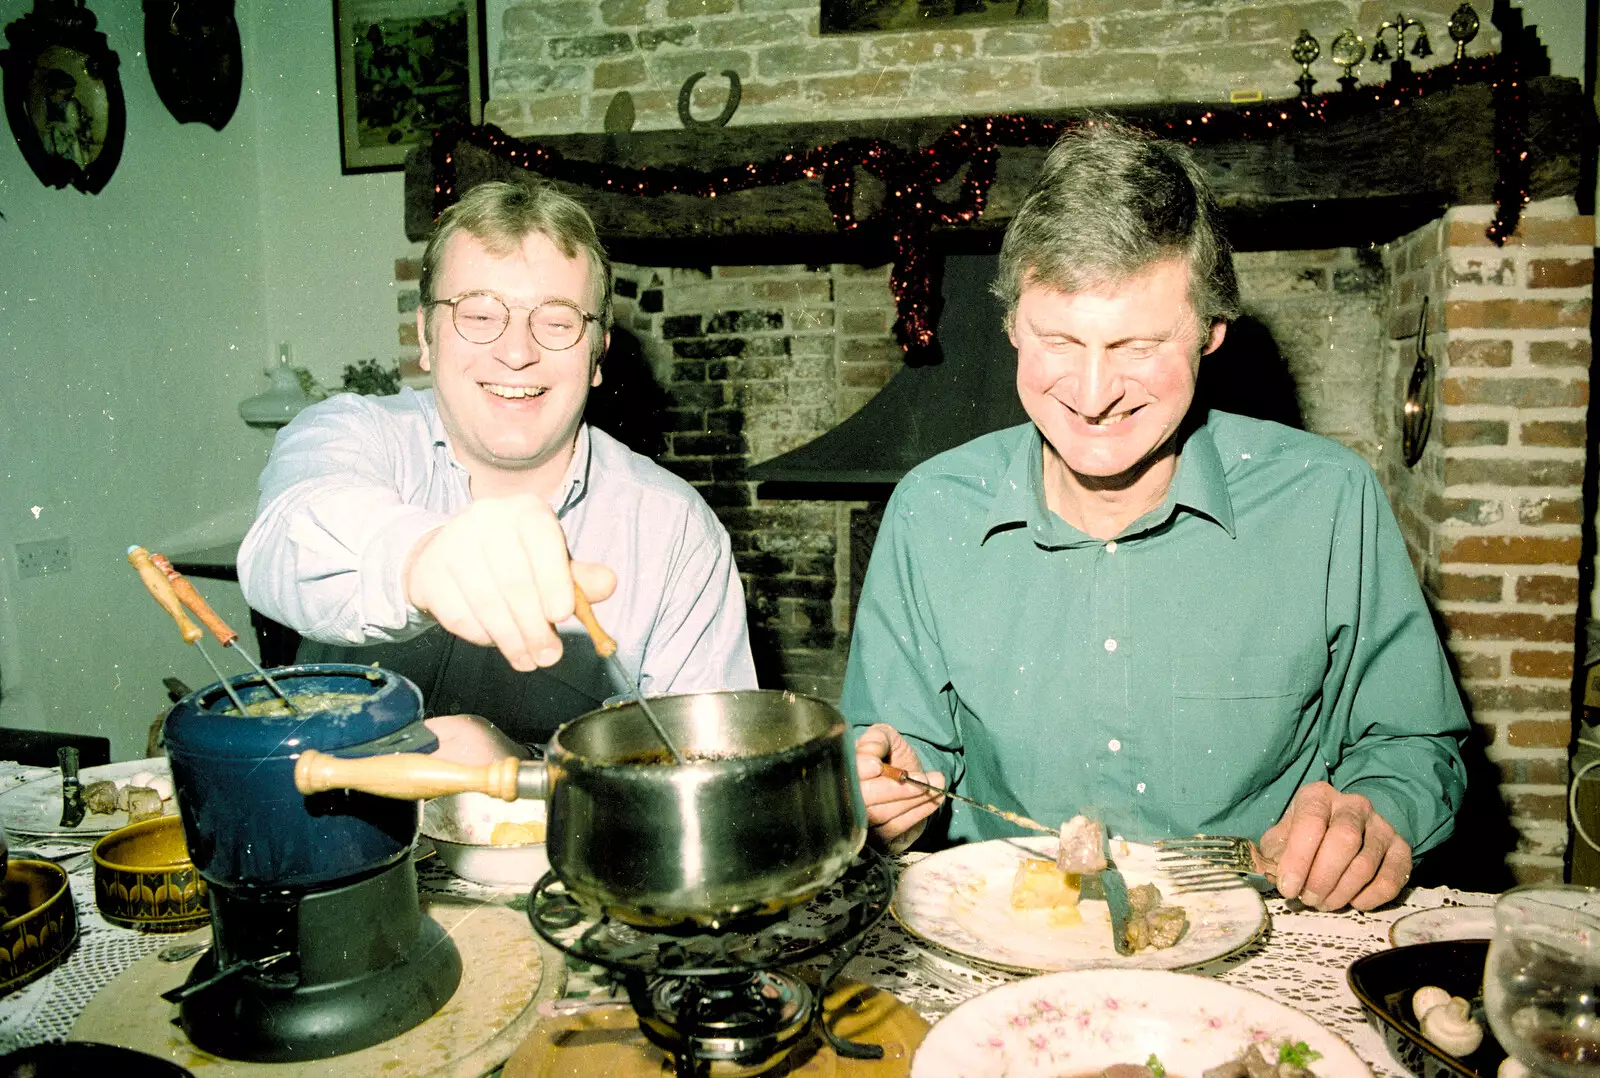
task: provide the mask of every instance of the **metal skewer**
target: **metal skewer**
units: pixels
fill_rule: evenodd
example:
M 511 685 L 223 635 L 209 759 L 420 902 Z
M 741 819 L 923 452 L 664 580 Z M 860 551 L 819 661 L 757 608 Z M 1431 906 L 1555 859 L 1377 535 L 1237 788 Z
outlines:
M 574 580 L 575 604 L 575 614 L 587 631 L 593 642 L 597 654 L 609 661 L 642 709 L 653 728 L 678 765 L 683 765 L 686 761 L 643 695 L 637 683 L 618 657 L 616 641 L 599 625 L 587 597 L 580 586 Z
M 881 766 L 882 775 L 892 780 L 912 784 L 973 806 L 1003 818 L 1019 826 L 1059 837 L 1060 829 L 1051 828 L 1028 817 L 962 795 L 956 794 L 936 785 L 910 776 L 904 769 L 886 763 Z
M 196 646 L 214 672 L 241 715 L 246 714 L 244 704 L 217 665 L 200 643 L 204 632 L 186 616 L 182 605 L 166 576 L 154 565 L 148 552 L 136 544 L 128 549 L 127 559 L 137 570 L 148 591 L 176 622 L 184 642 Z
M 167 578 L 179 599 L 208 628 L 223 647 L 232 647 L 282 700 L 289 712 L 300 714 L 285 692 L 238 642 L 239 634 L 226 624 L 206 602 L 186 577 L 172 566 L 171 562 L 161 553 L 151 554 L 151 561 Z

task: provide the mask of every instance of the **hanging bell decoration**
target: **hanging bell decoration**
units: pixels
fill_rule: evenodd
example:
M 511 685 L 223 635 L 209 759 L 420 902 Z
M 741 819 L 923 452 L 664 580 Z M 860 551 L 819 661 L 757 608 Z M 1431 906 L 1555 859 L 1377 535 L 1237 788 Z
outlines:
M 237 108 L 242 84 L 242 51 L 233 0 L 143 0 L 146 49 L 151 80 L 162 102 L 179 123 L 204 122 L 221 132 Z
M 1375 42 L 1370 55 L 1371 61 L 1375 63 L 1382 63 L 1391 60 L 1391 54 L 1385 42 L 1379 37 Z
M 1431 56 L 1433 52 L 1425 29 L 1420 29 L 1420 33 L 1411 51 L 1412 55 L 1418 58 L 1425 58 Z

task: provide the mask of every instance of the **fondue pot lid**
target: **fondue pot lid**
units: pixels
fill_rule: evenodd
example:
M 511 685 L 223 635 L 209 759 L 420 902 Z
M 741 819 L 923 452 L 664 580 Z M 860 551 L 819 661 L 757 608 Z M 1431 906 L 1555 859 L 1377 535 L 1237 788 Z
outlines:
M 164 723 L 168 754 L 262 759 L 295 757 L 308 748 L 347 756 L 399 752 L 427 752 L 437 747 L 437 738 L 420 722 L 423 711 L 421 692 L 405 677 L 377 667 L 352 664 L 310 664 L 273 669 L 269 673 L 302 713 L 240 716 L 220 682 L 194 691 L 173 706 Z M 253 672 L 229 680 L 248 709 L 258 703 L 269 706 L 278 696 Z

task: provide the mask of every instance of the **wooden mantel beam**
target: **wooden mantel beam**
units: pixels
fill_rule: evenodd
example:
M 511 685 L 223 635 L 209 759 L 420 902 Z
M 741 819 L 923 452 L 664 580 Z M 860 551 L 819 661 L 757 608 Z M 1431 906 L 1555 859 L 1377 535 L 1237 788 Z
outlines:
M 1195 151 L 1216 187 L 1235 243 L 1240 250 L 1300 249 L 1385 243 L 1458 204 L 1492 204 L 1497 173 L 1493 140 L 1495 117 L 1489 85 L 1477 83 L 1436 92 L 1365 117 L 1298 127 L 1271 138 L 1196 144 Z M 619 261 L 650 265 L 676 265 L 888 260 L 892 253 L 882 234 L 866 226 L 846 235 L 835 228 L 818 179 L 762 188 L 709 199 L 678 195 L 645 197 L 567 186 L 590 210 L 611 253 Z M 717 169 L 854 138 L 878 139 L 906 149 L 927 147 L 960 119 L 939 117 L 543 137 L 536 140 L 570 159 L 629 167 Z M 1593 143 L 1594 111 L 1575 79 L 1546 77 L 1527 82 L 1530 194 L 1535 199 L 1577 193 Z M 970 225 L 937 229 L 934 242 L 945 250 L 992 250 L 1041 165 L 1046 147 L 1003 147 L 985 212 Z M 406 232 L 412 240 L 424 238 L 433 220 L 431 155 L 422 147 L 412 151 L 406 166 Z M 488 179 L 519 179 L 526 171 L 464 142 L 456 147 L 457 190 Z M 1158 126 L 1196 119 L 1216 106 L 1166 105 L 1106 110 L 1142 126 Z M 862 175 L 857 188 L 857 217 L 868 221 L 882 199 L 876 180 Z M 1074 119 L 1083 112 L 1038 113 L 1043 118 Z

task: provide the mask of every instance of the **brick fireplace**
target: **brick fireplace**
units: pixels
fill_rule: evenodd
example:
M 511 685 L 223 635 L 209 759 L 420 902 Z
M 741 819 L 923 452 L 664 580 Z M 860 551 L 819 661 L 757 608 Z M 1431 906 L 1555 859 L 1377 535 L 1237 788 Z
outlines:
M 1246 316 L 1215 362 L 1278 373 L 1305 428 L 1342 441 L 1373 463 L 1389 495 L 1463 688 L 1474 727 L 1472 802 L 1462 822 L 1482 869 L 1468 885 L 1562 878 L 1568 840 L 1565 800 L 1581 617 L 1588 614 L 1584 513 L 1594 222 L 1578 212 L 1570 178 L 1538 190 L 1511 242 L 1496 248 L 1483 234 L 1495 211 L 1486 196 L 1412 200 L 1385 235 L 1341 235 L 1320 218 L 1261 229 L 1237 257 Z M 793 242 L 758 237 L 759 257 L 730 242 L 688 243 L 681 258 L 647 258 L 679 242 L 648 243 L 648 210 L 610 203 L 596 213 L 618 262 L 616 336 L 595 418 L 699 487 L 730 531 L 743 575 L 762 682 L 837 700 L 849 641 L 853 589 L 883 491 L 819 498 L 775 498 L 747 469 L 814 440 L 869 403 L 902 367 L 888 266 L 798 234 Z M 1282 47 L 1303 24 L 1358 23 L 1365 4 L 1218 5 L 1200 15 L 1175 0 L 1132 4 L 1058 0 L 1047 24 L 1011 29 L 819 38 L 814 3 L 797 0 L 612 0 L 597 5 L 546 1 L 509 7 L 488 118 L 518 136 L 597 129 L 611 95 L 630 90 L 643 128 L 675 126 L 670 100 L 686 73 L 736 67 L 745 79 L 739 123 L 784 123 L 825 108 L 844 116 L 901 115 L 914 97 L 919 115 L 1128 101 L 1225 99 L 1227 90 L 1258 81 L 1287 86 L 1294 74 Z M 1436 361 L 1433 427 L 1420 461 L 1408 468 L 1401 455 L 1401 405 L 1416 356 L 1424 298 L 1429 320 L 1421 338 Z M 399 257 L 401 361 L 413 361 L 418 243 Z M 1419 5 L 1441 26 L 1459 0 Z M 1487 18 L 1478 51 L 1500 43 Z M 693 153 L 693 140 L 678 132 L 672 153 Z M 724 217 L 703 226 L 729 240 Z M 996 230 L 968 250 L 998 247 Z

